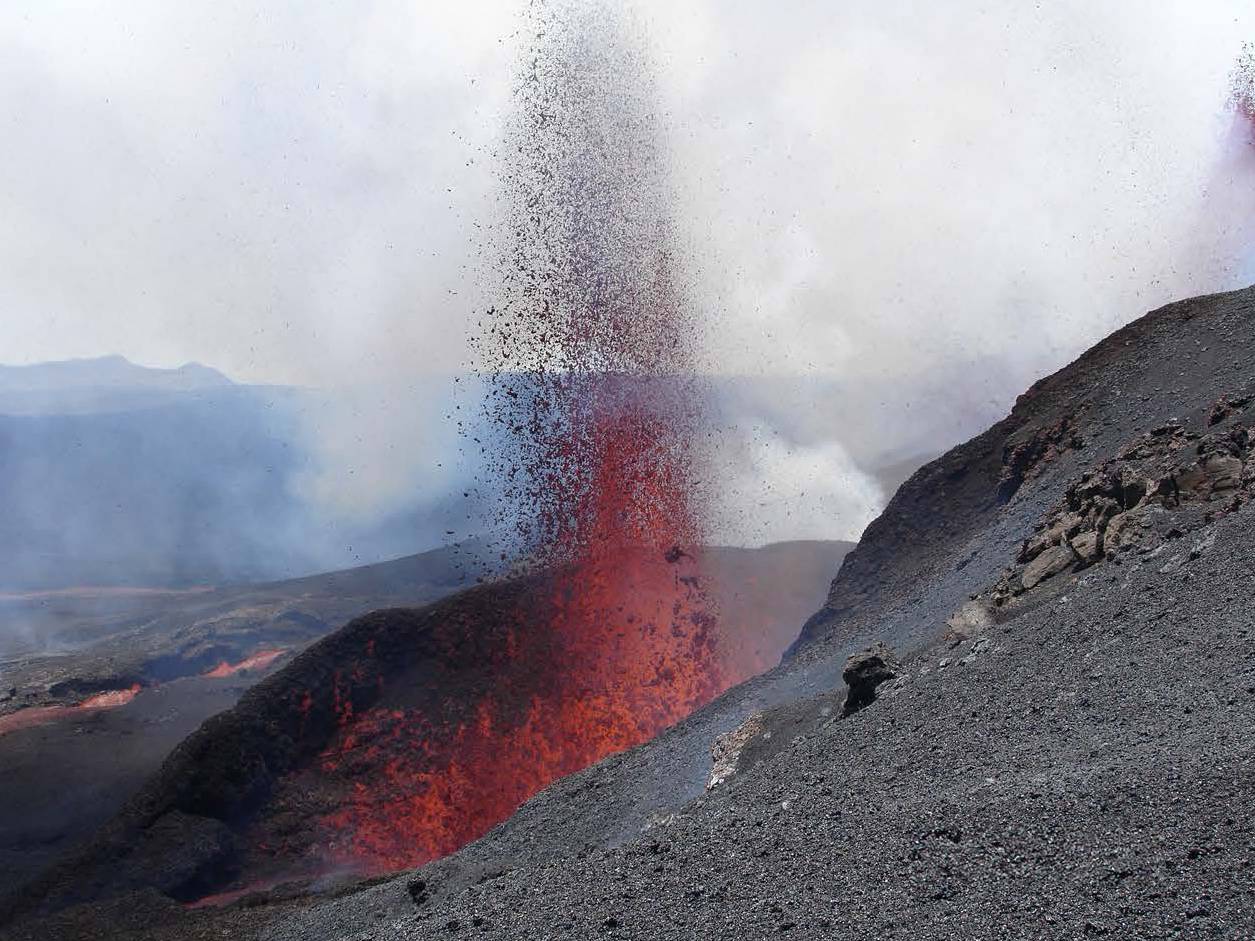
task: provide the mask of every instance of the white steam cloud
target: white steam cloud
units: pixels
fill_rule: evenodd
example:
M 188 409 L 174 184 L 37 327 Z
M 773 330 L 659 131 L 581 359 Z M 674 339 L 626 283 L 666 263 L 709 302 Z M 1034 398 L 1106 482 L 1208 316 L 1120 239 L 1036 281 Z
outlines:
M 639 21 L 655 53 L 678 195 L 675 212 L 708 328 L 706 366 L 710 373 L 838 383 L 842 393 L 755 429 L 771 402 L 754 402 L 743 414 L 741 464 L 725 464 L 729 491 L 762 493 L 759 512 L 728 537 L 855 536 L 883 497 L 867 477 L 875 462 L 943 447 L 1003 414 L 1019 391 L 1125 321 L 1178 297 L 1238 287 L 1252 277 L 1249 165 L 1228 151 L 1227 81 L 1244 39 L 1255 39 L 1255 10 L 1247 0 L 1023 4 L 795 1 L 782 10 L 754 0 L 637 1 Z M 116 352 L 155 366 L 201 360 L 245 381 L 392 390 L 342 399 L 309 420 L 323 458 L 302 486 L 342 515 L 381 515 L 410 489 L 443 489 L 455 448 L 414 384 L 461 369 L 476 316 L 491 301 L 476 273 L 494 218 L 492 165 L 509 99 L 522 0 L 440 4 L 381 0 L 305 3 L 15 0 L 0 10 L 0 315 L 6 360 L 26 362 Z
M 751 426 L 725 444 L 715 464 L 726 468 L 719 481 L 719 505 L 710 539 L 717 544 L 751 546 L 796 539 L 845 539 L 853 542 L 883 507 L 884 495 L 876 481 L 857 467 L 840 443 L 832 440 L 809 444 L 791 441 L 771 427 Z

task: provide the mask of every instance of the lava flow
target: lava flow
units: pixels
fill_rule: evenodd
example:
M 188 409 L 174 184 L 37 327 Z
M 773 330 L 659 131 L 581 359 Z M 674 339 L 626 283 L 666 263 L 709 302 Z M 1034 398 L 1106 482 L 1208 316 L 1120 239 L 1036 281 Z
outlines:
M 26 708 L 0 717 L 0 735 L 19 730 L 43 725 L 67 718 L 86 715 L 128 704 L 138 695 L 142 688 L 140 684 L 134 684 L 127 688 L 104 691 L 90 696 L 78 703 L 70 705 L 55 705 Z
M 262 670 L 268 667 L 279 657 L 286 653 L 285 649 L 263 649 L 235 663 L 223 661 L 216 666 L 204 672 L 204 676 L 214 678 L 225 678 L 244 672 L 254 670 Z

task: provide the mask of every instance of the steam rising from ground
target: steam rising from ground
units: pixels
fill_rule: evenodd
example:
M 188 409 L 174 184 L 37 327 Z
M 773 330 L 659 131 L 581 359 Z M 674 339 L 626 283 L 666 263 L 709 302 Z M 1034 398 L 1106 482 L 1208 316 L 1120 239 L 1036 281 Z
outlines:
M 757 545 L 794 539 L 826 539 L 838 535 L 853 542 L 884 505 L 885 495 L 875 479 L 859 470 L 841 444 L 831 439 L 811 444 L 790 440 L 771 427 L 749 425 L 723 441 L 714 459 L 727 469 L 721 476 L 719 505 L 712 528 L 712 542 L 721 545 Z

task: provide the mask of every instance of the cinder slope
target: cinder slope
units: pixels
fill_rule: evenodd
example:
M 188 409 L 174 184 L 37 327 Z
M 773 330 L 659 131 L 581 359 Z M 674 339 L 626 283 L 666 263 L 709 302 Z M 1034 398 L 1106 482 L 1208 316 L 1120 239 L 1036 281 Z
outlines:
M 936 670 L 938 660 L 966 658 L 972 646 L 949 653 L 946 622 L 969 598 L 992 587 L 1070 483 L 1170 417 L 1201 427 L 1217 398 L 1243 390 L 1255 369 L 1255 290 L 1172 304 L 1131 324 L 1022 396 L 1009 418 L 915 474 L 845 562 L 824 609 L 809 622 L 794 657 L 768 675 L 743 685 L 651 743 L 556 784 L 481 841 L 423 871 L 426 901 L 416 909 L 400 881 L 312 909 L 272 929 L 276 938 L 444 935 L 453 921 L 514 936 L 712 937 L 791 930 L 810 936 L 988 937 L 1239 936 L 1251 919 L 1246 862 L 1250 854 L 1252 677 L 1251 616 L 1238 602 L 1253 586 L 1255 550 L 1243 510 L 1212 523 L 1215 545 L 1171 578 L 1152 565 L 1055 577 L 1068 591 L 1048 603 L 1022 603 L 964 668 Z M 881 700 L 846 722 L 828 723 L 822 712 L 840 697 L 840 669 L 849 652 L 882 638 L 903 651 L 914 679 L 897 699 Z M 768 724 L 802 735 L 786 747 L 704 797 L 712 740 L 766 706 Z
M 1158 547 L 1072 573 L 1068 568 L 962 632 L 946 624 L 972 596 L 990 593 L 1020 554 L 1073 484 L 1173 417 L 1201 436 L 1217 399 L 1243 395 L 1255 369 L 1255 289 L 1170 305 L 1133 323 L 1021 397 L 1009 418 L 914 474 L 843 565 L 824 608 L 809 621 L 792 657 L 775 670 L 737 688 L 651 742 L 556 783 L 483 839 L 420 872 L 421 892 L 401 878 L 352 895 L 282 912 L 241 909 L 158 935 L 183 938 L 223 931 L 278 939 L 444 937 L 462 930 L 502 937 L 754 937 L 784 931 L 803 937 L 1241 937 L 1252 922 L 1249 868 L 1255 800 L 1248 731 L 1255 716 L 1255 624 L 1241 600 L 1255 585 L 1255 539 L 1230 494 L 1220 494 Z M 834 720 L 846 655 L 880 639 L 898 648 L 910 678 L 847 720 Z M 713 741 L 762 710 L 761 728 L 726 782 L 707 794 Z
M 972 646 L 932 651 L 908 663 L 910 681 L 847 720 L 823 719 L 819 701 L 782 749 L 631 843 L 550 864 L 532 863 L 402 914 L 368 936 L 378 939 L 448 937 L 452 922 L 486 937 L 675 938 L 767 937 L 782 932 L 805 938 L 1247 938 L 1255 921 L 1251 866 L 1255 847 L 1255 617 L 1246 603 L 1255 575 L 1255 530 L 1240 512 L 1211 525 L 1211 545 L 1166 574 L 1167 554 L 1145 564 L 1100 567 L 1051 601 L 993 628 L 972 660 Z M 343 937 L 325 914 L 280 937 Z M 367 896 L 339 903 L 364 915 L 372 909 Z
M 116 916 L 93 906 L 105 899 L 134 895 L 126 911 L 147 929 L 156 921 L 182 920 L 173 899 L 187 902 L 243 885 L 268 891 L 280 884 L 326 882 L 353 871 L 324 852 L 330 814 L 353 813 L 354 828 L 329 828 L 338 846 L 346 845 L 355 832 L 389 848 L 397 840 L 387 817 L 390 807 L 413 809 L 412 794 L 397 804 L 396 779 L 425 755 L 434 759 L 442 734 L 485 722 L 483 708 L 491 705 L 499 739 L 508 740 L 519 732 L 534 696 L 566 696 L 563 681 L 578 653 L 549 631 L 559 599 L 546 575 L 484 584 L 423 608 L 383 610 L 360 617 L 303 651 L 287 667 L 248 690 L 233 709 L 213 717 L 175 749 L 163 766 L 102 830 L 21 891 L 0 903 L 0 917 L 35 917 L 27 928 L 47 937 L 46 915 L 82 903 L 80 933 L 92 936 L 103 918 L 117 931 Z M 750 649 L 751 660 L 777 659 L 849 545 L 835 542 L 797 542 L 751 550 L 718 548 L 701 550 L 703 589 L 722 612 L 718 628 L 722 641 Z M 482 787 L 468 781 L 458 787 L 462 812 L 471 794 L 507 800 L 500 813 L 486 817 L 489 826 L 535 790 L 498 777 Z M 526 767 L 526 753 L 504 773 L 515 777 L 550 769 Z M 468 739 L 459 739 L 458 756 L 469 761 Z M 378 786 L 370 798 L 353 798 L 365 786 Z M 389 728 L 386 736 L 373 732 L 375 718 Z M 361 834 L 362 813 L 369 813 L 370 833 Z

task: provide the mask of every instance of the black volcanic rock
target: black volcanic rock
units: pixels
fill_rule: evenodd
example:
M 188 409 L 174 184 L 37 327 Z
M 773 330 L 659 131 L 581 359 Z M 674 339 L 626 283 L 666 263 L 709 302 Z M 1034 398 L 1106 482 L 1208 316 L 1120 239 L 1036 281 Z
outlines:
M 853 655 L 848 658 L 841 677 L 849 689 L 842 709 L 842 716 L 848 716 L 872 703 L 876 697 L 877 689 L 884 683 L 895 678 L 900 674 L 901 666 L 892 651 L 882 643 Z

